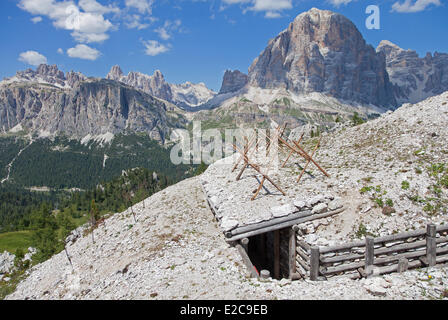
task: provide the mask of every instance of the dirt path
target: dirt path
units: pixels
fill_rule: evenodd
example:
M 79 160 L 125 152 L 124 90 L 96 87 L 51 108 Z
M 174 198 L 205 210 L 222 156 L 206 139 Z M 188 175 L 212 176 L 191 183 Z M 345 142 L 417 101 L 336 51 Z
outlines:
M 11 169 L 13 164 L 16 160 L 21 154 L 21 153 L 29 147 L 34 141 L 30 135 L 30 143 L 19 151 L 18 153 L 7 166 L 7 172 L 8 172 L 6 177 L 1 180 L 0 183 L 2 184 L 7 181 L 9 181 Z

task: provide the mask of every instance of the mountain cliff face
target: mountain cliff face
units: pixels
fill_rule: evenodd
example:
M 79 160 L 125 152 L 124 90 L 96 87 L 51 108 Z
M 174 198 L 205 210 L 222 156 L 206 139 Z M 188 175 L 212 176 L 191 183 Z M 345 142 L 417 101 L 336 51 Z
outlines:
M 43 83 L 29 82 L 3 82 L 0 86 L 0 127 L 3 132 L 7 132 L 17 126 L 45 135 L 59 133 L 63 133 L 72 137 L 81 138 L 90 135 L 116 134 L 127 130 L 135 132 L 147 132 L 152 139 L 164 141 L 171 127 L 182 125 L 184 122 L 181 116 L 175 112 L 174 108 L 148 94 L 115 81 L 111 81 L 103 79 L 93 79 L 81 81 L 79 74 L 70 73 L 68 77 L 62 80 L 63 74 L 59 72 L 52 72 L 51 77 L 55 77 L 67 83 L 73 83 L 73 88 L 65 89 Z
M 232 70 L 226 70 L 225 74 L 224 75 L 221 88 L 219 92 L 219 94 L 224 94 L 234 92 L 236 92 L 243 88 L 248 82 L 248 76 L 238 70 L 230 71 Z
M 367 44 L 353 23 L 342 15 L 329 11 L 324 11 L 314 8 L 297 16 L 287 29 L 270 41 L 267 47 L 249 68 L 249 82 L 251 86 L 268 89 L 283 88 L 298 94 L 307 94 L 313 92 L 323 93 L 339 99 L 353 101 L 385 107 L 394 107 L 396 103 L 390 81 L 386 69 L 385 56 L 381 53 L 377 53 L 373 47 Z
M 138 72 L 129 72 L 127 76 L 124 75 L 121 69 L 118 65 L 114 65 L 106 77 L 108 79 L 122 82 L 128 85 L 141 90 L 149 94 L 173 103 L 180 107 L 195 107 L 205 103 L 212 98 L 215 94 L 214 92 L 206 87 L 204 83 L 194 84 L 187 82 L 183 84 L 169 84 L 164 78 L 163 74 L 157 69 L 152 76 L 151 76 Z
M 420 58 L 416 52 L 412 50 L 405 50 L 390 41 L 383 40 L 377 48 L 377 52 L 385 53 L 386 59 L 386 64 L 390 79 L 394 86 L 395 95 L 399 103 L 416 103 L 432 96 L 440 94 L 448 90 L 448 54 L 435 52 L 434 55 L 427 53 L 425 57 Z

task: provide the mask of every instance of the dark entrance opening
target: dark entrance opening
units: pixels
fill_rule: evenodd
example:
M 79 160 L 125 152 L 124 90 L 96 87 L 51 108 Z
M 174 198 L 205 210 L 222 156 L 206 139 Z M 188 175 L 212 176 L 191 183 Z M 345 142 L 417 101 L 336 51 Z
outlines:
M 264 233 L 250 237 L 248 247 L 248 255 L 252 263 L 259 273 L 262 270 L 269 270 L 270 274 L 273 279 L 289 278 L 289 229 L 287 228 L 282 229 Z

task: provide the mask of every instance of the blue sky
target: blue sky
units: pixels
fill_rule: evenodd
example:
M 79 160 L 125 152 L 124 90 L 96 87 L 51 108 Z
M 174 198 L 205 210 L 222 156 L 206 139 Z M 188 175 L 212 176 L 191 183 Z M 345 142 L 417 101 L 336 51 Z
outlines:
M 225 69 L 238 69 L 246 73 L 251 63 L 265 47 L 268 41 L 286 28 L 297 15 L 314 7 L 340 12 L 354 22 L 368 43 L 376 47 L 382 39 L 390 40 L 405 49 L 415 49 L 421 56 L 429 52 L 448 52 L 448 9 L 446 0 L 231 0 L 32 0 L 0 0 L 0 37 L 2 44 L 0 52 L 0 78 L 12 76 L 18 70 L 23 70 L 41 62 L 56 64 L 65 72 L 72 70 L 79 71 L 89 76 L 105 76 L 113 64 L 120 65 L 124 73 L 135 71 L 151 74 L 157 69 L 161 70 L 167 81 L 174 83 L 191 82 L 203 82 L 212 89 L 219 90 Z M 368 16 L 365 12 L 368 5 L 377 5 L 380 9 L 380 30 L 368 30 L 364 22 Z

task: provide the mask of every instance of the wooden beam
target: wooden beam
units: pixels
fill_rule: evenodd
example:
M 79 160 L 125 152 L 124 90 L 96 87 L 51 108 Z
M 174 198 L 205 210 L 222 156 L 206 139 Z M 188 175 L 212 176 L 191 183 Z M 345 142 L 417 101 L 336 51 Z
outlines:
M 251 201 L 255 200 L 255 199 L 258 195 L 263 186 L 265 179 L 265 177 L 263 177 L 254 195 L 251 199 Z
M 256 141 L 256 134 L 253 134 L 251 138 L 249 143 L 247 144 L 245 144 L 244 150 L 244 154 L 248 154 L 247 153 L 251 148 L 253 144 L 254 141 Z M 234 172 L 243 158 L 244 158 L 242 154 L 232 169 L 231 172 Z
M 374 243 L 377 244 L 385 242 L 391 242 L 405 239 L 415 237 L 420 237 L 426 235 L 426 229 L 422 229 L 413 231 L 396 234 L 380 237 L 374 238 Z M 359 240 L 361 241 L 356 241 L 340 245 L 333 246 L 329 247 L 325 247 L 321 248 L 321 253 L 327 253 L 332 252 L 343 251 L 348 250 L 354 247 L 365 247 L 365 241 Z
M 275 230 L 274 233 L 274 243 L 273 241 L 274 249 L 274 277 L 275 279 L 279 279 L 280 277 L 280 230 Z
M 281 168 L 283 168 L 286 164 L 289 159 L 294 152 L 293 150 L 290 150 L 288 155 L 286 159 L 282 165 Z M 304 134 L 303 132 L 300 138 L 297 142 L 300 144 L 301 140 L 302 141 Z
M 252 278 L 258 278 L 259 276 L 248 255 L 244 248 L 239 244 L 237 244 L 236 247 L 238 250 L 242 258 L 243 262 L 246 266 Z
M 311 251 L 310 268 L 310 278 L 312 281 L 316 281 L 318 279 L 319 275 L 319 268 L 320 252 L 319 247 L 315 246 L 313 247 L 311 247 Z
M 240 240 L 241 245 L 245 250 L 247 254 L 248 252 L 249 239 L 248 238 L 244 238 Z
M 367 276 L 371 276 L 373 274 L 374 256 L 374 238 L 370 236 L 367 236 L 365 240 L 366 241 L 365 260 L 365 265 L 364 269 L 367 275 Z
M 306 159 L 314 163 L 318 169 L 328 177 L 330 177 L 330 175 L 321 167 L 320 166 L 312 157 L 307 154 L 305 150 L 303 150 L 303 148 L 294 141 L 293 142 L 300 151 L 304 154 Z
M 296 233 L 297 229 L 294 225 L 293 227 L 289 228 L 289 277 L 292 281 L 293 274 L 296 273 L 296 254 L 297 256 L 296 249 Z
M 249 237 L 267 232 L 269 232 L 280 229 L 289 227 L 298 224 L 327 217 L 338 214 L 344 211 L 345 207 L 340 209 L 329 212 L 321 214 L 315 214 L 302 218 L 298 218 L 287 221 L 280 223 L 271 223 L 269 226 L 255 229 L 234 236 L 230 233 L 226 233 L 226 237 L 229 238 L 225 240 L 228 242 L 236 241 L 245 237 Z
M 311 160 L 307 160 L 307 162 L 300 174 L 297 180 L 297 183 L 300 182 L 301 179 L 307 168 L 311 161 Z M 312 153 L 311 158 L 312 159 L 312 158 L 315 154 L 318 148 L 319 148 L 320 142 L 322 140 L 319 140 L 315 148 Z
M 307 217 L 312 215 L 312 211 L 311 210 L 307 210 L 305 211 L 295 212 L 289 215 L 277 218 L 272 219 L 268 221 L 265 221 L 240 227 L 232 230 L 228 232 L 227 237 L 229 237 L 248 232 L 275 225 L 284 222 L 295 220 L 299 218 L 302 218 Z
M 245 160 L 249 166 L 250 166 L 258 172 L 264 177 L 279 191 L 285 196 L 286 196 L 286 193 L 274 182 L 265 174 L 261 171 L 258 165 L 251 163 L 247 157 L 248 156 L 245 156 Z M 234 146 L 237 148 L 235 145 Z
M 437 251 L 436 244 L 436 225 L 434 224 L 429 224 L 427 225 L 426 246 L 426 256 L 428 264 L 428 266 L 433 267 L 436 263 L 436 249 Z

